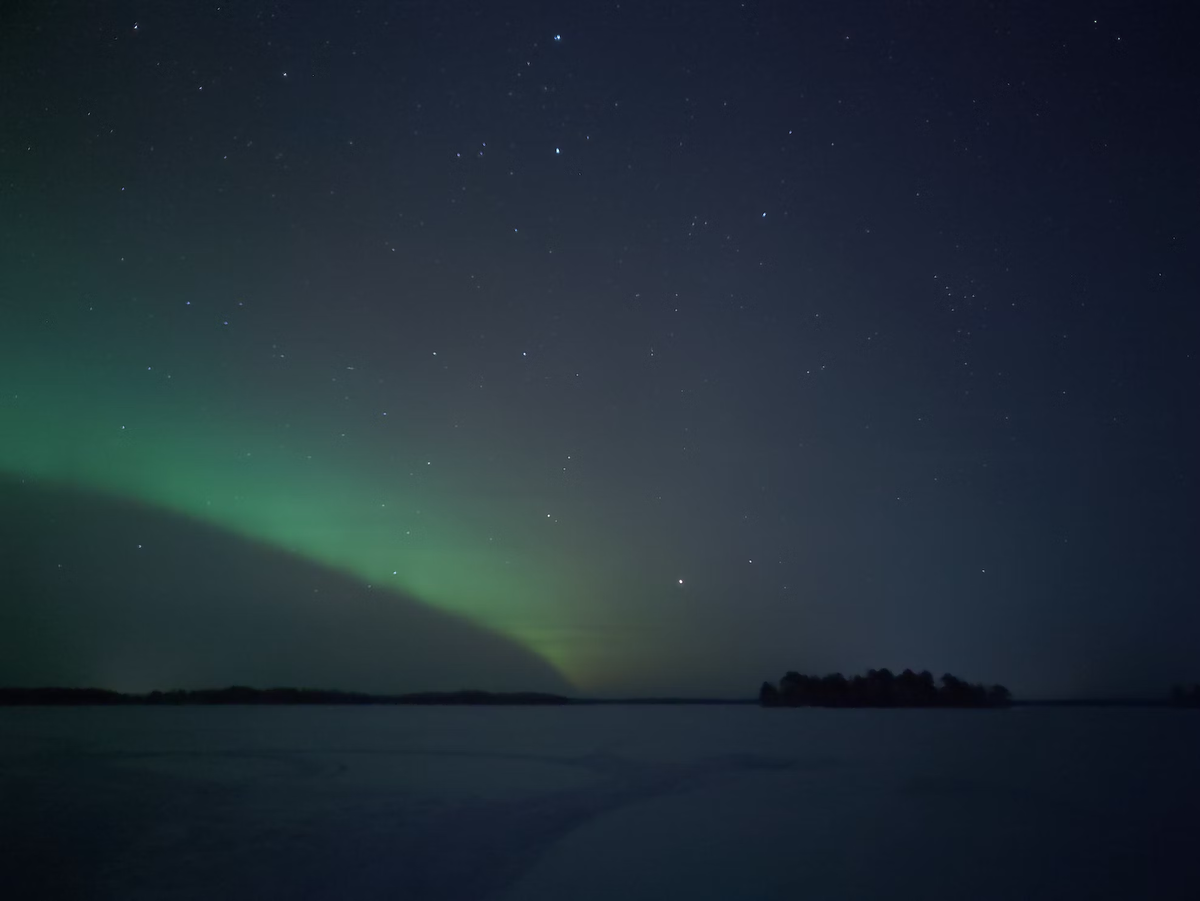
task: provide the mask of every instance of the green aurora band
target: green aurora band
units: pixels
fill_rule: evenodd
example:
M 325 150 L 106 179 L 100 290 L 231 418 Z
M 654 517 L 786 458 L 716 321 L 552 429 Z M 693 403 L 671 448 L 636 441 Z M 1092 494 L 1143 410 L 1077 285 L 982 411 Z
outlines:
M 85 354 L 41 353 L 9 346 L 0 357 L 0 472 L 76 487 L 138 501 L 193 518 L 300 555 L 352 575 L 373 586 L 392 588 L 509 636 L 550 662 L 578 685 L 587 683 L 597 632 L 579 621 L 581 563 L 569 561 L 561 540 L 511 526 L 516 519 L 532 524 L 540 515 L 532 502 L 515 505 L 510 498 L 488 510 L 487 498 L 470 495 L 408 465 L 385 467 L 340 448 L 316 423 L 321 413 L 282 429 L 260 423 L 229 401 L 223 406 L 184 385 L 201 383 L 199 379 L 152 377 L 140 383 Z

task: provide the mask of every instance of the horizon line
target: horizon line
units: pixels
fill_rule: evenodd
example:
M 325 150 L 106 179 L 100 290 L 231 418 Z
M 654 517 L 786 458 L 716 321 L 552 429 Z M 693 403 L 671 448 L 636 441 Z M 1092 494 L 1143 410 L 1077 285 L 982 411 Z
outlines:
M 53 706 L 56 694 L 62 706 L 100 706 L 123 703 L 138 705 L 170 704 L 200 706 L 206 703 L 204 699 L 245 697 L 248 705 L 278 706 L 363 705 L 469 705 L 506 704 L 512 706 L 532 706 L 605 704 L 756 705 L 760 702 L 756 696 L 701 696 L 656 694 L 611 696 L 569 695 L 540 691 L 496 691 L 468 688 L 381 693 L 342 689 L 289 686 L 258 687 L 234 684 L 218 687 L 158 689 L 140 692 L 127 692 L 92 686 L 39 685 L 35 686 L 0 686 L 0 706 L 38 706 L 36 699 L 41 694 Z M 1169 695 L 1158 696 L 1122 696 L 1014 697 L 1010 703 L 1014 706 L 1174 706 Z M 236 706 L 238 701 L 226 701 L 226 706 Z

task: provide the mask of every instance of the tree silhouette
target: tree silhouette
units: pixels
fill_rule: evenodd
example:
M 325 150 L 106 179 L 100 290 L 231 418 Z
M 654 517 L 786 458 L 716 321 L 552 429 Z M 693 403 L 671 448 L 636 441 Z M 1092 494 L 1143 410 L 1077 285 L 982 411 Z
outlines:
M 760 689 L 759 698 L 761 706 L 780 706 L 780 693 L 776 686 L 770 682 L 764 681 Z
M 777 685 L 765 681 L 758 694 L 761 706 L 888 707 L 1006 707 L 1012 704 L 1012 694 L 1002 685 L 986 686 L 968 683 L 948 673 L 943 675 L 939 689 L 929 671 L 918 674 L 908 668 L 898 676 L 885 668 L 868 670 L 865 676 L 857 675 L 850 679 L 838 673 L 814 677 L 789 670 Z
M 1194 684 L 1189 687 L 1181 684 L 1178 684 L 1172 687 L 1171 698 L 1171 702 L 1173 706 L 1188 707 L 1200 707 L 1200 684 Z

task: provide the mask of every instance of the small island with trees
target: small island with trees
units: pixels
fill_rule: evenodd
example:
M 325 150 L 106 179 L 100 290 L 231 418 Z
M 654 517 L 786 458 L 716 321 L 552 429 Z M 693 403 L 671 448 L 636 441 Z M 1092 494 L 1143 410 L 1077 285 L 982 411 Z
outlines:
M 913 707 L 992 708 L 1012 706 L 1012 694 L 1002 685 L 985 686 L 966 682 L 948 673 L 942 676 L 939 685 L 928 670 L 917 673 L 907 668 L 899 676 L 884 668 L 869 670 L 866 675 L 858 675 L 848 678 L 839 673 L 822 676 L 805 675 L 790 671 L 777 683 L 763 682 L 759 694 L 759 704 L 764 707 Z

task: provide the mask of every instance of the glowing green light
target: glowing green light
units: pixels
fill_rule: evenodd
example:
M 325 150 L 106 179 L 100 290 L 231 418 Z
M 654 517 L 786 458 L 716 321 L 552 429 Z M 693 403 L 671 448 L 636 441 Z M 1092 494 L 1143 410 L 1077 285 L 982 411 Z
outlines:
M 516 639 L 568 674 L 579 636 L 571 621 L 574 603 L 569 567 L 528 530 L 511 526 L 523 514 L 482 498 L 460 497 L 453 485 L 437 480 L 435 467 L 365 466 L 312 419 L 281 433 L 224 411 L 176 383 L 147 390 L 87 367 L 7 353 L 0 369 L 0 471 L 66 483 L 152 504 L 294 552 L 372 583 L 390 585 L 422 601 L 459 614 Z

